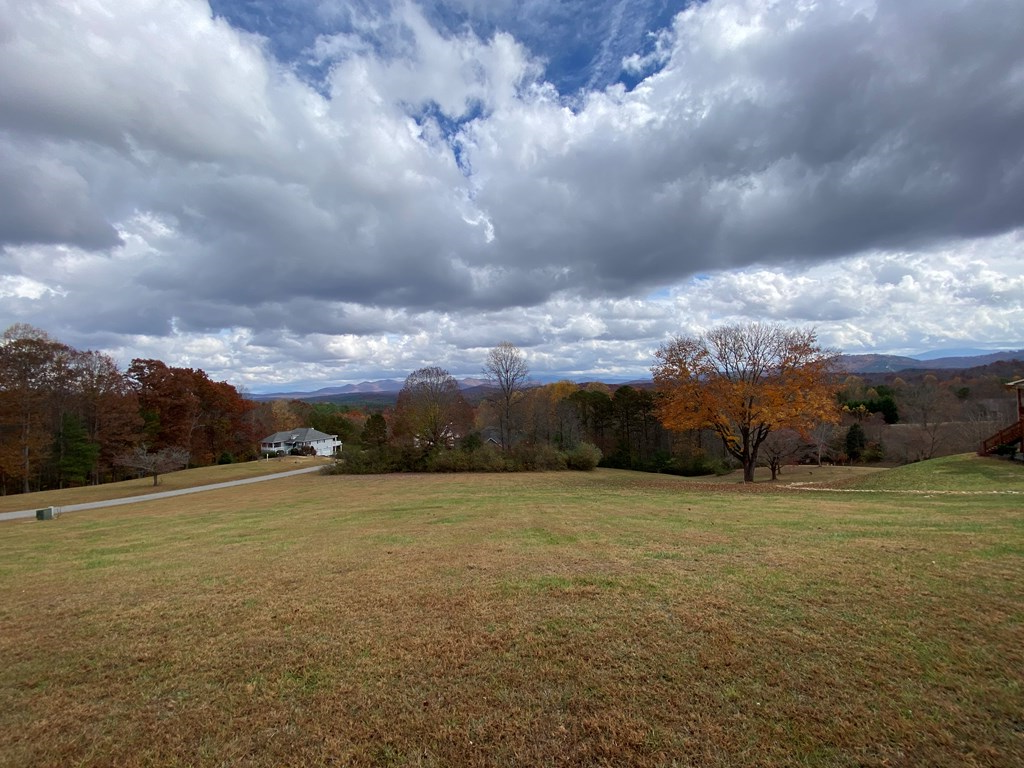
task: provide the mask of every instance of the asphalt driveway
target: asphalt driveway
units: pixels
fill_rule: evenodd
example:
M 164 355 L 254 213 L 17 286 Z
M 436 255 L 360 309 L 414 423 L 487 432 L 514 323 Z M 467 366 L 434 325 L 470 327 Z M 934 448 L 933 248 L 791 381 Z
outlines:
M 152 493 L 138 496 L 62 506 L 54 510 L 60 514 L 136 503 L 238 486 L 320 471 L 321 465 L 278 473 L 182 489 Z M 0 513 L 0 521 L 19 519 L 32 518 L 36 517 L 36 508 L 32 509 Z

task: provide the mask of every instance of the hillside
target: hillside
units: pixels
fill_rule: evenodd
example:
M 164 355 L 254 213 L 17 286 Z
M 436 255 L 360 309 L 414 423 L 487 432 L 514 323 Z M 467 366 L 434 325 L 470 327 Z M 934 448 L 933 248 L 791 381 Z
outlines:
M 893 373 L 912 370 L 942 370 L 975 368 L 1009 360 L 1024 360 L 1024 350 L 987 353 L 978 355 L 925 358 L 876 354 L 840 355 L 839 366 L 841 370 L 852 374 L 867 373 Z
M 530 765 L 742 768 L 789 766 L 913 765 L 1021 765 L 1020 714 L 1020 567 L 1024 544 L 1017 497 L 994 493 L 1001 485 L 962 495 L 868 492 L 714 490 L 665 476 L 601 469 L 594 473 L 507 475 L 306 476 L 103 511 L 0 525 L 4 632 L 0 634 L 0 765 L 184 765 L 509 766 Z M 916 471 L 951 470 L 950 464 L 922 463 Z

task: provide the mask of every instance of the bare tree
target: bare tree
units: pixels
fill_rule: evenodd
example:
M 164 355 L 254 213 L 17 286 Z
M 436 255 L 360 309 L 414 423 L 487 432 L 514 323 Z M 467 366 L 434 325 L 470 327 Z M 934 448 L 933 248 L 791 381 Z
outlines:
M 957 405 L 954 397 L 948 388 L 941 386 L 936 376 L 927 373 L 920 383 L 913 386 L 907 386 L 900 391 L 902 409 L 908 414 L 908 421 L 916 425 L 916 458 L 923 460 L 934 458 L 940 451 L 943 434 L 942 426 L 953 418 Z
M 809 442 L 815 448 L 817 460 L 817 465 L 821 468 L 823 455 L 828 449 L 834 438 L 836 430 L 836 424 L 826 421 L 820 422 L 811 429 L 808 435 Z
M 782 466 L 796 458 L 805 446 L 805 442 L 796 430 L 788 429 L 782 429 L 771 432 L 762 443 L 760 450 L 760 461 L 771 470 L 771 481 L 776 481 L 781 471 Z
M 991 411 L 981 403 L 962 403 L 960 418 L 956 424 L 957 441 L 953 447 L 956 452 L 962 452 L 978 450 L 978 448 L 986 438 L 998 431 L 1002 425 L 995 412 Z
M 502 342 L 489 352 L 483 371 L 488 380 L 496 384 L 500 391 L 500 401 L 498 405 L 500 435 L 503 448 L 507 449 L 511 446 L 512 416 L 513 409 L 527 383 L 529 376 L 529 369 L 522 353 L 517 347 L 509 342 Z
M 0 473 L 21 478 L 23 492 L 30 492 L 33 474 L 38 472 L 37 468 L 50 453 L 54 428 L 54 414 L 60 375 L 71 349 L 52 338 L 42 330 L 21 323 L 10 326 L 0 337 Z
M 437 367 L 426 367 L 415 371 L 406 378 L 403 388 L 398 395 L 394 428 L 395 435 L 406 437 L 423 448 L 430 449 L 445 447 L 464 434 L 472 424 L 473 415 L 472 410 L 461 394 L 458 383 L 447 370 Z
M 180 469 L 188 465 L 190 457 L 189 450 L 176 446 L 170 446 L 151 453 L 143 443 L 120 457 L 116 463 L 122 466 L 139 470 L 152 477 L 154 486 L 158 485 L 159 475 Z

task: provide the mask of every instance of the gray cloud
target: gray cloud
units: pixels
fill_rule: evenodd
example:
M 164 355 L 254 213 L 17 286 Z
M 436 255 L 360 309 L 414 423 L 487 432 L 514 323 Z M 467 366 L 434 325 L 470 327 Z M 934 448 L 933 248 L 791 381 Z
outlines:
M 566 119 L 555 102 L 535 107 L 558 130 L 536 132 L 533 114 L 518 109 L 472 126 L 472 163 L 489 179 L 478 199 L 490 214 L 499 238 L 508 237 L 511 251 L 546 253 L 573 268 L 574 284 L 627 292 L 701 270 L 799 258 L 818 260 L 881 247 L 903 247 L 1006 231 L 1024 223 L 1024 144 L 1024 109 L 1018 84 L 1024 60 L 1013 30 L 1024 24 L 1024 7 L 999 2 L 919 7 L 912 3 L 882 3 L 870 18 L 837 3 L 817 5 L 801 14 L 780 3 L 744 24 L 733 5 L 711 2 L 677 18 L 676 45 L 667 67 L 631 94 L 595 95 L 580 115 Z M 963 55 L 984 38 L 984 55 Z M 507 145 L 529 148 L 509 155 Z
M 1007 338 L 1014 332 L 986 307 L 1015 312 L 1024 210 L 1024 57 L 1019 42 L 1024 6 L 1010 0 L 799 3 L 713 2 L 692 6 L 658 37 L 657 69 L 637 85 L 567 94 L 548 83 L 543 62 L 506 23 L 512 6 L 391 4 L 385 15 L 346 3 L 321 4 L 320 18 L 345 18 L 345 32 L 329 27 L 311 49 L 323 79 L 307 84 L 296 66 L 274 59 L 271 42 L 234 29 L 199 0 L 170 4 L 141 0 L 107 15 L 98 7 L 0 0 L 0 278 L 1 322 L 28 321 L 117 347 L 235 366 L 253 385 L 286 358 L 310 381 L 361 365 L 379 372 L 449 359 L 461 364 L 503 338 L 534 350 L 538 364 L 572 371 L 633 369 L 669 332 L 728 319 L 769 318 L 820 324 L 848 344 L 905 343 L 942 333 L 920 308 L 943 296 L 974 322 L 978 337 Z M 636 21 L 651 14 L 616 3 L 593 10 L 609 25 L 601 63 L 587 74 L 605 83 L 641 34 Z M 913 328 L 897 341 L 874 326 L 889 302 Z M 438 32 L 438 14 L 464 13 L 469 25 Z M 553 5 L 521 7 L 531 25 L 550 19 Z M 928 271 L 922 253 L 943 253 L 945 278 Z
M 88 248 L 102 249 L 119 245 L 121 241 L 115 229 L 107 220 L 91 193 L 88 182 L 77 169 L 43 155 L 20 151 L 13 142 L 6 141 L 0 132 L 0 245 L 35 243 L 61 244 L 68 243 Z

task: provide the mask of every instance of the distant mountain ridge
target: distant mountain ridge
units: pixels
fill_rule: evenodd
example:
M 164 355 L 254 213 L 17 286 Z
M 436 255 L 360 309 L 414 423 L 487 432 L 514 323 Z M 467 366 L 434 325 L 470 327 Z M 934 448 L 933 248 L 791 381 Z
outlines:
M 1014 351 L 986 352 L 975 355 L 936 356 L 939 352 L 925 353 L 918 357 L 877 354 L 839 355 L 839 369 L 849 374 L 872 373 L 893 373 L 912 370 L 967 369 L 1015 359 L 1024 361 L 1024 349 Z M 365 395 L 395 396 L 403 388 L 404 380 L 396 379 L 385 379 L 323 388 L 313 391 L 299 391 L 250 394 L 251 399 L 259 401 L 284 399 L 307 400 L 325 400 L 334 397 Z M 472 391 L 479 396 L 490 384 L 483 378 L 459 378 L 460 388 L 468 393 Z M 639 379 L 627 382 L 630 386 L 650 386 L 650 380 Z M 617 386 L 623 382 L 604 382 Z
M 893 373 L 906 370 L 923 370 L 966 369 L 1014 359 L 1024 360 L 1024 350 L 981 353 L 977 355 L 963 355 L 943 357 L 933 357 L 936 353 L 927 353 L 919 357 L 902 356 L 879 354 L 840 355 L 838 364 L 840 369 L 848 373 Z
M 366 394 L 398 394 L 404 385 L 404 380 L 394 379 L 386 379 L 332 387 L 327 387 L 309 392 L 298 391 L 257 394 L 250 394 L 252 400 L 267 400 L 290 399 L 300 400 L 321 399 L 341 395 Z M 467 378 L 459 380 L 460 389 L 471 389 L 486 385 L 486 380 L 475 378 Z

